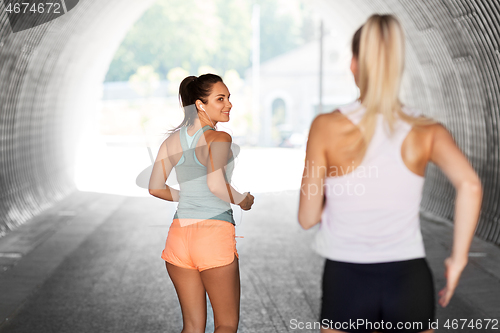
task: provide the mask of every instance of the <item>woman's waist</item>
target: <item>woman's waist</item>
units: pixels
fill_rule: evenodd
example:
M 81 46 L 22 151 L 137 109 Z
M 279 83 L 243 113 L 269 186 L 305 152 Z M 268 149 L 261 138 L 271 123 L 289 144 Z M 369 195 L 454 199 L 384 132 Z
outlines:
M 352 225 L 337 225 L 321 222 L 317 235 L 317 241 L 327 247 L 333 249 L 354 251 L 360 253 L 375 251 L 392 251 L 396 249 L 399 251 L 404 251 L 412 249 L 421 249 L 423 242 L 419 221 L 418 220 L 399 224 L 397 221 L 388 222 L 384 224 L 358 224 L 353 221 Z
M 203 209 L 205 210 L 191 209 L 184 209 L 178 207 L 174 215 L 174 219 L 189 220 L 218 220 L 225 221 L 229 222 L 233 224 L 235 223 L 232 209 L 230 208 L 226 210 L 215 210 L 213 209 L 209 210 Z
M 420 206 L 406 207 L 398 207 L 398 206 L 382 209 L 379 207 L 373 207 L 369 209 L 359 207 L 356 209 L 345 209 L 341 207 L 335 207 L 329 206 L 324 209 L 321 216 L 322 222 L 331 224 L 344 225 L 350 227 L 354 227 L 357 225 L 384 225 L 393 223 L 397 223 L 399 225 L 417 223 L 419 222 Z
M 420 234 L 420 219 L 418 211 L 410 214 L 382 214 L 378 215 L 366 213 L 365 214 L 349 215 L 336 214 L 334 215 L 323 213 L 321 218 L 320 233 L 331 235 L 328 237 L 349 241 L 365 243 L 383 243 L 396 241 L 407 238 L 412 238 Z

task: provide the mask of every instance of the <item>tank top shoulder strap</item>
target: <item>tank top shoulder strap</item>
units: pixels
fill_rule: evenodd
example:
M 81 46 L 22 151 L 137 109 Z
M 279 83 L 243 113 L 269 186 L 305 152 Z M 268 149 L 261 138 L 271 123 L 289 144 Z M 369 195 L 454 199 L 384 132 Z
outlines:
M 197 131 L 191 142 L 190 146 L 187 139 L 187 126 L 183 126 L 180 130 L 180 141 L 183 153 L 183 156 L 187 163 L 190 164 L 195 162 L 195 148 L 199 139 L 203 133 L 207 130 L 212 128 L 207 125 L 201 129 Z
M 413 128 L 413 126 L 409 123 L 401 119 L 397 119 L 397 125 L 399 126 L 401 134 L 401 139 L 400 137 L 401 143 L 402 143 L 408 134 Z M 417 116 L 422 114 L 421 113 L 418 109 L 411 108 L 404 105 L 401 109 L 403 113 L 413 116 Z
M 409 133 L 413 128 L 413 126 L 405 121 L 400 119 L 398 119 L 396 123 L 397 125 L 396 135 L 395 139 L 394 139 L 398 148 L 399 148 L 398 153 L 400 156 L 400 149 L 402 145 L 404 140 L 405 140 Z M 403 107 L 403 112 L 408 113 L 406 109 L 404 108 Z
M 355 101 L 349 104 L 338 107 L 338 110 L 352 122 L 356 125 L 359 123 L 364 113 L 365 108 L 362 105 L 358 100 Z
M 201 136 L 202 135 L 208 130 L 213 130 L 212 126 L 206 125 L 194 136 L 192 143 L 192 146 L 190 147 L 195 148 L 197 144 L 197 143 Z
M 209 125 L 205 125 L 202 129 L 197 131 L 197 132 L 191 141 L 190 145 L 187 139 L 187 126 L 183 126 L 180 130 L 180 140 L 181 146 L 183 151 L 187 151 L 195 147 L 196 147 L 197 142 L 202 134 L 207 130 L 212 129 Z
M 182 149 L 184 152 L 190 150 L 189 145 L 186 137 L 187 133 L 187 126 L 182 126 L 179 132 L 180 137 L 180 141 Z
M 200 130 L 199 130 L 193 138 L 189 152 L 191 153 L 187 154 L 194 160 L 196 156 L 195 155 L 195 149 L 200 138 L 207 130 L 212 129 L 212 127 L 208 125 L 206 125 Z

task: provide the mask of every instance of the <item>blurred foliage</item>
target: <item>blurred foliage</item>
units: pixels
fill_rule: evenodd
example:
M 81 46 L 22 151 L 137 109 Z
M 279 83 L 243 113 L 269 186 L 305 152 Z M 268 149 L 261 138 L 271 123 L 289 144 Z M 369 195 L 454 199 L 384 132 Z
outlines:
M 237 91 L 238 90 L 242 87 L 244 83 L 242 79 L 240 78 L 239 74 L 236 70 L 232 69 L 225 72 L 223 79 L 224 82 L 229 89 L 229 90 L 233 90 Z
M 168 91 L 171 95 L 175 95 L 178 93 L 180 84 L 185 77 L 189 76 L 189 72 L 184 69 L 180 67 L 176 67 L 171 69 L 168 73 L 166 78 L 169 82 L 168 86 Z
M 251 44 L 252 30 L 251 25 L 252 5 L 256 3 L 260 4 L 261 32 L 261 61 L 265 61 L 273 57 L 291 50 L 315 38 L 315 28 L 311 13 L 305 5 L 305 0 L 157 0 L 131 28 L 118 49 L 110 65 L 105 81 L 127 81 L 142 66 L 150 65 L 163 81 L 170 71 L 178 67 L 193 75 L 199 75 L 198 71 L 213 67 L 213 72 L 220 75 L 234 69 L 243 78 L 245 69 L 251 66 Z
M 314 31 L 315 29 L 312 14 L 305 5 L 305 1 L 289 1 L 267 0 L 254 1 L 260 5 L 260 30 L 261 44 L 260 53 L 261 63 L 278 55 L 289 51 L 314 39 L 315 35 Z M 292 15 L 291 11 L 284 11 L 283 8 L 296 5 L 298 9 L 300 16 Z
M 135 74 L 131 75 L 129 79 L 129 82 L 132 87 L 138 94 L 142 96 L 147 97 L 151 96 L 155 89 L 159 86 L 160 80 L 159 76 L 154 70 L 153 66 L 149 65 L 140 66 Z

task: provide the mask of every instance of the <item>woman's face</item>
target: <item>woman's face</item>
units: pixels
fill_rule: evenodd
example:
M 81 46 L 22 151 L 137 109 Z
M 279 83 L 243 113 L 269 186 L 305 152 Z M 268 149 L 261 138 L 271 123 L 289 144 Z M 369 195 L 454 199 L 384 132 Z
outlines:
M 356 85 L 358 85 L 358 63 L 357 58 L 353 57 L 352 58 L 351 64 L 350 68 L 355 80 Z
M 232 105 L 229 100 L 230 94 L 226 85 L 222 82 L 216 82 L 212 87 L 211 94 L 207 98 L 208 101 L 205 105 L 201 100 L 197 100 L 197 105 L 200 118 L 206 112 L 210 118 L 211 122 L 226 122 L 230 120 L 230 112 Z M 203 108 L 205 111 L 204 113 Z

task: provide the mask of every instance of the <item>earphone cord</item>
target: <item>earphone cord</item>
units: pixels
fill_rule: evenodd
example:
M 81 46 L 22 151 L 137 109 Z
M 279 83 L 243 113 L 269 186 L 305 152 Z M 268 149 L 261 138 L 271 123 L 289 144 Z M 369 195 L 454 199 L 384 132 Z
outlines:
M 242 208 L 240 207 L 241 214 L 240 215 L 240 220 L 239 224 L 236 225 L 241 225 L 242 218 L 243 212 Z
M 242 206 L 237 205 L 240 207 L 240 222 L 237 224 L 234 225 L 237 226 L 241 225 L 242 222 L 243 210 L 241 207 Z M 237 238 L 245 238 L 242 236 L 234 236 Z
M 241 207 L 242 206 L 238 206 L 240 207 L 241 214 L 240 212 L 240 222 L 237 224 L 234 225 L 237 226 L 241 225 L 242 221 L 243 211 Z M 234 236 L 237 238 L 245 238 L 242 236 Z
M 210 117 L 206 111 L 202 108 L 202 109 L 206 114 L 209 118 L 209 119 L 211 122 L 213 128 L 215 129 L 215 125 L 212 121 Z

